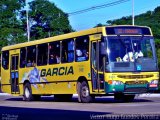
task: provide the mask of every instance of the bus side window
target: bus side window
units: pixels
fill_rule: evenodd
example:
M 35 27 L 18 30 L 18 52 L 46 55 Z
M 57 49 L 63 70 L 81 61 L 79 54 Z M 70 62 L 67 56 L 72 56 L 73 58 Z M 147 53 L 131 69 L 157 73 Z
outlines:
M 69 62 L 67 63 L 72 62 L 74 61 L 74 40 L 73 39 L 70 39 L 62 41 L 62 58 L 61 59 L 62 63 L 66 63 Z
M 89 59 L 89 37 L 87 36 L 81 36 L 83 37 L 78 37 L 76 40 L 76 60 L 77 62 L 86 61 Z
M 38 66 L 47 65 L 48 57 L 48 43 L 44 43 L 46 44 L 42 44 L 38 45 L 37 50 L 38 51 L 37 64 Z
M 33 67 L 36 63 L 35 64 L 36 60 L 36 46 L 31 46 L 27 47 L 27 67 Z
M 59 41 L 57 42 L 53 42 L 49 43 L 49 64 L 56 64 L 60 63 L 60 42 Z
M 26 48 L 21 48 L 20 53 L 20 68 L 25 68 L 26 64 Z
M 6 51 L 2 52 L 2 67 L 7 70 L 9 67 L 9 51 Z

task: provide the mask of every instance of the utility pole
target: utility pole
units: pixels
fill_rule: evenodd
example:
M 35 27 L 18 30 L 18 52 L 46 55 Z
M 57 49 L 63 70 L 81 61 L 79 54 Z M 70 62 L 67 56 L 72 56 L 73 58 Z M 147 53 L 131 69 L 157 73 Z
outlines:
M 26 7 L 26 11 L 27 23 L 27 33 L 28 43 L 30 40 L 30 27 L 29 22 L 28 9 L 28 3 L 26 1 L 28 0 L 25 1 Z
M 134 0 L 132 0 L 132 23 L 133 27 L 135 24 L 134 11 Z

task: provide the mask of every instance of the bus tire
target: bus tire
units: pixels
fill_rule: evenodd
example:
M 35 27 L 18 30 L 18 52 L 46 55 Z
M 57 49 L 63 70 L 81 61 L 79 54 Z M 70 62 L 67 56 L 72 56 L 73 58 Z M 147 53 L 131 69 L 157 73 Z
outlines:
M 33 99 L 33 97 L 30 83 L 26 83 L 24 86 L 24 90 L 23 99 L 25 101 L 32 101 Z
M 77 89 L 78 95 L 78 101 L 84 103 L 88 103 L 93 101 L 93 97 L 94 96 L 90 95 L 89 88 L 88 84 L 84 81 L 81 83 L 79 81 L 77 87 L 78 85 L 78 91 Z

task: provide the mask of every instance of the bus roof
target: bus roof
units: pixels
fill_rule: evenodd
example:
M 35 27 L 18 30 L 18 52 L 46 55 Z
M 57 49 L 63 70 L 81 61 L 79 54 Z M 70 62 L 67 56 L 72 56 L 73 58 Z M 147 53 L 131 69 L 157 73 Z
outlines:
M 84 30 L 76 32 L 73 32 L 61 35 L 50 37 L 42 39 L 32 41 L 28 42 L 21 43 L 13 45 L 6 46 L 2 48 L 2 51 L 10 50 L 11 49 L 15 49 L 23 47 L 30 46 L 38 44 L 46 43 L 54 41 L 63 40 L 71 38 L 73 38 L 81 36 L 93 34 L 98 33 L 102 33 L 103 29 L 104 28 L 105 30 L 105 27 L 96 27 L 97 28 L 87 29 L 89 30 Z
M 3 51 L 14 49 L 20 48 L 28 46 L 30 46 L 38 44 L 46 43 L 54 41 L 63 40 L 71 38 L 79 37 L 80 36 L 89 35 L 97 33 L 102 33 L 104 30 L 104 32 L 106 31 L 105 28 L 118 27 L 141 27 L 151 29 L 149 27 L 145 26 L 140 26 L 124 25 L 112 25 L 114 26 L 109 26 L 99 27 L 93 28 L 86 30 L 79 31 L 77 32 L 73 32 L 61 35 L 50 37 L 46 38 L 33 41 L 22 43 L 17 44 L 13 45 L 10 45 L 2 48 L 2 52 Z M 151 30 L 150 30 L 151 34 L 152 34 Z

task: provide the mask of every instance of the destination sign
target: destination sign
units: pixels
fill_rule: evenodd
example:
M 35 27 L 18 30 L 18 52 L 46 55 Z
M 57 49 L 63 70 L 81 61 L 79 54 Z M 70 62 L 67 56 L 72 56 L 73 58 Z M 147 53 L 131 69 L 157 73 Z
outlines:
M 115 34 L 142 34 L 142 33 L 141 29 L 133 29 L 129 28 L 131 29 L 125 28 L 115 28 L 114 31 L 115 29 Z
M 128 26 L 120 26 L 116 27 L 106 27 L 106 31 L 108 35 L 116 35 L 114 34 L 119 35 L 151 35 L 150 29 L 146 27 L 142 27 Z

